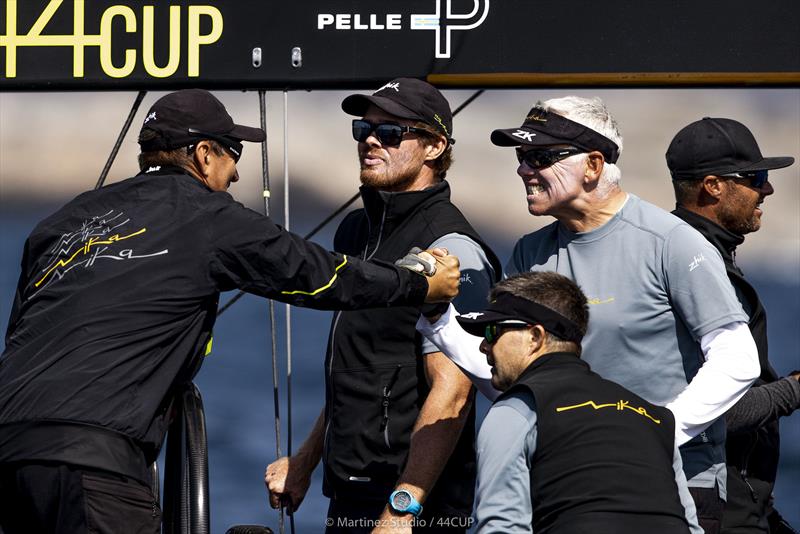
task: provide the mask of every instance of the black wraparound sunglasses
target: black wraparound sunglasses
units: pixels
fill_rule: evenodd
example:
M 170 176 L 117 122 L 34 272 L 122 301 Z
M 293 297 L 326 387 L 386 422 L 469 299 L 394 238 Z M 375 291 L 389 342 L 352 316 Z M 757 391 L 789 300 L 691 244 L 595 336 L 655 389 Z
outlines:
M 761 170 L 757 171 L 731 173 L 719 176 L 723 178 L 740 179 L 746 179 L 750 181 L 750 187 L 758 189 L 762 188 L 768 180 L 768 170 Z
M 382 145 L 393 147 L 399 146 L 405 133 L 416 133 L 428 135 L 433 135 L 426 129 L 387 123 L 374 123 L 361 119 L 356 119 L 352 121 L 352 133 L 354 140 L 364 143 L 373 132 Z
M 512 329 L 521 329 L 528 328 L 529 324 L 518 322 L 501 322 L 497 323 L 490 323 L 486 325 L 484 332 L 484 339 L 489 344 L 495 343 L 500 336 L 506 331 Z
M 520 164 L 524 162 L 533 169 L 539 169 L 548 167 L 559 161 L 563 160 L 573 155 L 586 152 L 586 150 L 573 147 L 550 149 L 535 149 L 523 151 L 518 147 L 516 151 L 517 157 Z

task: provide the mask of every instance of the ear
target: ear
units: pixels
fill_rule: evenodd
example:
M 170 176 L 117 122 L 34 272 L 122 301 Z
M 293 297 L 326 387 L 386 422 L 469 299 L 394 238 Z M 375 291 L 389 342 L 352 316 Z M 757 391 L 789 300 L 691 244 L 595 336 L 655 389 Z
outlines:
M 209 169 L 211 165 L 212 148 L 209 142 L 205 140 L 197 142 L 193 155 L 193 160 L 196 167 L 202 176 L 207 177 L 209 173 Z
M 719 200 L 724 192 L 724 186 L 723 184 L 724 180 L 721 180 L 716 176 L 709 175 L 704 177 L 702 181 L 701 191 L 709 197 Z
M 599 180 L 603 170 L 604 164 L 604 156 L 598 151 L 593 151 L 588 154 L 586 161 L 585 182 L 596 182 Z
M 435 160 L 444 152 L 447 147 L 447 140 L 441 136 L 437 136 L 435 140 L 429 144 L 425 145 L 425 161 L 431 161 Z
M 547 335 L 545 329 L 540 325 L 535 325 L 530 328 L 531 341 L 530 348 L 530 354 L 535 354 L 541 350 L 545 343 Z

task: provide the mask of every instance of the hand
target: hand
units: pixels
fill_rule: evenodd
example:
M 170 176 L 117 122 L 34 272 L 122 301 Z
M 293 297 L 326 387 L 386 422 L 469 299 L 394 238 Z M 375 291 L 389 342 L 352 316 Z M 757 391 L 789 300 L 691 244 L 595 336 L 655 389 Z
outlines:
M 413 530 L 413 526 L 414 516 L 410 514 L 400 514 L 391 510 L 386 506 L 378 520 L 377 524 L 370 533 L 373 534 L 412 534 Z
M 429 287 L 425 302 L 429 303 L 448 302 L 457 297 L 460 280 L 459 261 L 457 257 L 448 255 L 446 249 L 434 249 L 425 251 L 433 256 L 436 262 L 436 272 L 428 278 Z
M 264 481 L 269 493 L 270 506 L 276 509 L 283 506 L 287 506 L 289 512 L 294 513 L 300 506 L 310 485 L 313 468 L 309 469 L 295 456 L 280 458 L 266 467 Z
M 414 247 L 403 257 L 395 262 L 396 266 L 402 267 L 417 273 L 425 274 L 427 276 L 431 276 L 435 274 L 436 270 L 436 260 L 429 252 L 422 251 L 419 247 Z
M 794 371 L 789 375 L 788 376 L 794 379 L 799 382 L 800 382 L 800 371 Z

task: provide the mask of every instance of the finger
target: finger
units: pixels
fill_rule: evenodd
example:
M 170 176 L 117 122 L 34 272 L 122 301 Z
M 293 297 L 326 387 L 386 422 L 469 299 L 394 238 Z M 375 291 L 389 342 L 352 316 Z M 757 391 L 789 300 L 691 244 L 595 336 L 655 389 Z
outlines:
M 447 249 L 443 247 L 437 247 L 426 252 L 430 252 L 432 255 L 437 256 L 443 257 L 448 255 L 449 254 L 448 249 Z

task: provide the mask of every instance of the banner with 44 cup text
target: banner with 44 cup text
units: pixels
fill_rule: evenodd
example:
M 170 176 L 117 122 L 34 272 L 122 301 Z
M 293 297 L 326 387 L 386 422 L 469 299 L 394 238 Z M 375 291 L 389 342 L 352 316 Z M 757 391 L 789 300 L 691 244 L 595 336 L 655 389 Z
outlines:
M 800 2 L 794 0 L 613 0 L 250 0 L 0 0 L 0 90 L 40 90 L 169 89 L 192 86 L 223 89 L 267 89 L 368 88 L 399 75 L 424 78 L 440 86 L 486 87 L 589 86 L 658 86 L 725 85 L 800 86 Z

